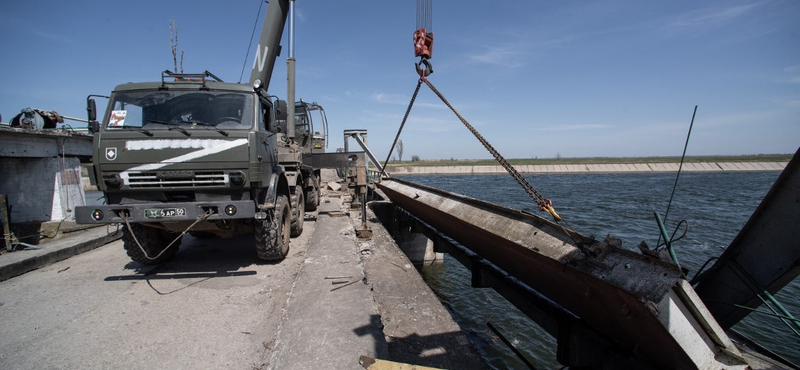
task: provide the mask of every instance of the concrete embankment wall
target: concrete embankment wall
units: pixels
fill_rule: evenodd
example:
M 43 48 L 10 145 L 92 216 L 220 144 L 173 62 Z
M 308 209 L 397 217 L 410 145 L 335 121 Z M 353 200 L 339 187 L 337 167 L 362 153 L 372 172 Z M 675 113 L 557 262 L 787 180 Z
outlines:
M 575 164 L 553 165 L 522 165 L 514 167 L 521 173 L 617 173 L 640 172 L 678 172 L 679 163 L 640 163 L 638 164 Z M 782 171 L 788 162 L 699 162 L 697 163 L 684 163 L 683 171 L 692 172 L 745 171 Z M 489 166 L 482 165 L 480 166 L 389 166 L 388 171 L 392 175 L 415 174 L 489 174 L 506 172 L 500 165 Z M 98 190 L 95 186 L 91 185 L 88 178 L 84 177 L 82 181 L 84 190 Z
M 618 173 L 641 172 L 678 172 L 680 163 L 639 163 L 637 164 L 575 164 L 553 165 L 524 165 L 514 166 L 520 173 Z M 722 172 L 745 171 L 782 171 L 788 162 L 699 162 L 697 163 L 684 163 L 682 171 L 693 172 Z M 502 173 L 506 172 L 500 165 L 492 166 L 481 165 L 480 166 L 390 166 L 388 172 L 395 175 L 412 174 L 483 174 Z

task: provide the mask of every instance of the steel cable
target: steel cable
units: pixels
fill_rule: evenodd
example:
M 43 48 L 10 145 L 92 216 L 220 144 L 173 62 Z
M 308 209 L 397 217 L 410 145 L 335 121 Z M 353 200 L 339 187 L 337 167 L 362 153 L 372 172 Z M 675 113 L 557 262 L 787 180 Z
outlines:
M 260 3 L 256 18 L 254 23 L 252 33 L 251 31 L 251 36 L 247 50 L 244 60 L 242 69 L 240 74 L 240 78 L 238 82 L 241 83 L 246 66 L 249 55 L 252 45 L 252 43 L 260 15 L 263 4 L 267 1 L 259 0 Z

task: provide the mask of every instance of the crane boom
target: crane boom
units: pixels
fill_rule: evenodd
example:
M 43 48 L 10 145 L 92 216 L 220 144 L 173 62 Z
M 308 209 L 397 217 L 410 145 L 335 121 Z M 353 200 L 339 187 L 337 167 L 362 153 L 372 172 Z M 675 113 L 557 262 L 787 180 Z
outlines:
M 250 84 L 254 83 L 256 79 L 260 79 L 264 88 L 268 90 L 271 77 L 277 56 L 280 54 L 280 42 L 289 11 L 289 0 L 270 0 L 266 11 L 257 49 L 255 55 L 250 80 Z

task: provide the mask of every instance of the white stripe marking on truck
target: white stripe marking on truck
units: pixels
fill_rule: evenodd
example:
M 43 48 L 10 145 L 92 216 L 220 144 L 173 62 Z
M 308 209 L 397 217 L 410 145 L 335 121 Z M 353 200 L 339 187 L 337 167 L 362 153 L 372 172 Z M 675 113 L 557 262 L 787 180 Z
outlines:
M 136 166 L 124 171 L 120 172 L 120 176 L 123 180 L 124 184 L 128 184 L 128 174 L 131 172 L 146 171 L 150 171 L 162 168 L 171 164 L 187 162 L 206 156 L 222 152 L 248 143 L 248 139 L 243 138 L 231 141 L 217 140 L 218 145 L 214 145 L 182 155 L 164 160 L 160 162 Z M 126 148 L 128 148 L 129 143 L 126 143 Z M 143 149 L 132 149 L 135 150 L 145 150 Z M 204 140 L 194 140 L 197 141 L 206 141 Z

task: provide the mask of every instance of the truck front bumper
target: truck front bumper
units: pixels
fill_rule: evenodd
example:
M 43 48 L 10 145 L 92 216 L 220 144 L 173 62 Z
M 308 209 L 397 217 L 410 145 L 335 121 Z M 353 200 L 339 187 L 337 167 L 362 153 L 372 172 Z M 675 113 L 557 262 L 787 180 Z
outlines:
M 256 208 L 254 202 L 250 200 L 242 201 L 224 201 L 181 203 L 162 203 L 158 202 L 116 205 L 78 206 L 75 210 L 75 219 L 78 224 L 97 224 L 124 223 L 126 218 L 129 223 L 194 221 L 206 214 L 210 213 L 206 220 L 245 219 L 256 217 Z

